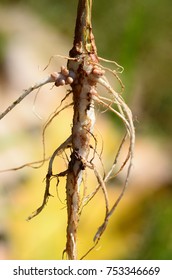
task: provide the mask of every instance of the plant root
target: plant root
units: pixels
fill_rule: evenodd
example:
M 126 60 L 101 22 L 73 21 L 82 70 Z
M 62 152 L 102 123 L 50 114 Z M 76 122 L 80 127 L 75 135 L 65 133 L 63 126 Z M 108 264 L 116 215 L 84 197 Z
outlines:
M 121 93 L 123 92 L 124 86 L 117 73 L 122 73 L 123 68 L 115 62 L 107 60 L 102 58 L 98 58 L 94 37 L 92 33 L 91 14 L 92 0 L 79 0 L 74 42 L 73 48 L 71 50 L 68 57 L 62 57 L 68 60 L 67 67 L 61 66 L 60 72 L 54 72 L 43 80 L 28 89 L 2 113 L 0 115 L 0 120 L 7 114 L 28 95 L 34 90 L 48 83 L 54 83 L 56 87 L 68 85 L 72 88 L 62 100 L 60 105 L 50 116 L 44 126 L 42 134 L 43 154 L 43 160 L 27 164 L 10 170 L 17 170 L 26 166 L 30 166 L 34 168 L 38 168 L 38 166 L 34 167 L 33 165 L 38 163 L 42 166 L 46 159 L 45 154 L 45 135 L 47 128 L 57 115 L 72 105 L 74 114 L 71 134 L 53 153 L 49 159 L 48 168 L 45 180 L 45 190 L 43 200 L 41 206 L 26 219 L 30 220 L 41 212 L 47 203 L 50 196 L 50 187 L 51 179 L 56 178 L 58 187 L 60 177 L 66 177 L 67 230 L 66 231 L 67 238 L 66 245 L 63 255 L 66 253 L 68 259 L 77 260 L 77 233 L 80 216 L 82 210 L 98 192 L 101 188 L 103 194 L 105 205 L 105 214 L 103 222 L 98 228 L 93 240 L 95 244 L 82 256 L 81 260 L 96 247 L 108 224 L 109 220 L 122 198 L 127 187 L 133 163 L 134 148 L 135 140 L 135 132 L 132 115 L 131 111 L 119 93 L 114 90 L 108 81 L 105 75 L 107 71 L 114 75 L 121 87 Z M 97 147 L 97 140 L 94 135 L 95 115 L 95 103 L 104 107 L 106 111 L 110 110 L 114 114 L 119 117 L 123 124 L 126 132 L 120 144 L 111 168 L 108 172 L 103 172 L 103 176 L 96 166 L 95 159 L 97 155 L 101 162 L 101 158 L 102 150 L 98 156 Z M 106 185 L 109 181 L 120 173 L 127 165 L 127 171 L 123 186 L 121 191 L 115 202 L 110 205 L 108 197 L 108 190 Z M 95 176 L 98 183 L 96 187 L 92 193 L 86 196 L 86 186 L 85 182 L 82 200 L 80 190 L 83 179 L 87 169 L 93 170 Z M 66 157 L 68 162 L 66 170 L 55 174 L 53 172 L 53 165 L 55 158 L 70 148 L 70 158 Z M 127 139 L 129 140 L 128 149 L 126 156 L 122 164 L 116 169 L 123 146 Z M 97 88 L 98 85 L 102 86 L 105 91 L 109 93 L 109 98 L 98 95 Z M 116 64 L 117 70 L 112 70 L 101 65 L 99 61 Z M 72 103 L 65 105 L 61 108 L 62 102 L 72 93 L 73 99 Z M 90 142 L 94 138 L 95 145 L 93 148 Z M 52 56 L 48 64 L 45 68 L 46 70 L 54 56 Z
M 58 178 L 58 177 L 62 176 L 66 176 L 67 172 L 67 170 L 56 175 L 53 175 L 52 168 L 53 168 L 53 164 L 55 157 L 60 155 L 63 151 L 71 146 L 71 141 L 72 137 L 70 136 L 67 140 L 60 145 L 54 152 L 50 159 L 49 164 L 48 171 L 46 177 L 46 184 L 44 196 L 43 201 L 40 207 L 27 218 L 28 221 L 32 219 L 34 217 L 38 215 L 43 209 L 47 203 L 49 198 L 49 196 L 51 196 L 49 189 L 50 189 L 50 181 L 54 176 Z
M 94 163 L 95 157 L 98 157 L 103 166 L 101 155 L 103 151 L 103 147 L 100 156 L 97 152 L 97 140 L 93 132 L 93 127 L 94 119 L 90 121 L 92 124 L 83 126 L 83 133 L 84 137 L 93 138 L 95 143 L 94 147 L 88 142 L 86 152 L 79 154 L 73 144 L 74 141 L 75 143 L 74 128 L 71 136 L 58 147 L 54 152 L 51 157 L 46 158 L 45 147 L 45 134 L 48 127 L 57 116 L 66 109 L 72 106 L 74 106 L 75 115 L 79 108 L 76 109 L 76 105 L 78 101 L 73 100 L 73 102 L 61 107 L 62 104 L 75 89 L 70 90 L 62 100 L 60 104 L 52 114 L 50 115 L 43 128 L 42 136 L 43 152 L 43 160 L 27 163 L 15 168 L 0 171 L 1 172 L 18 170 L 27 166 L 35 169 L 41 167 L 45 161 L 49 160 L 48 169 L 45 180 L 46 182 L 45 190 L 43 200 L 41 206 L 29 216 L 27 220 L 30 220 L 41 212 L 47 203 L 50 196 L 50 183 L 52 178 L 57 178 L 57 188 L 59 183 L 59 178 L 66 176 L 69 182 L 71 167 L 77 165 L 75 177 L 77 177 L 81 184 L 86 168 L 93 170 L 95 176 L 97 180 L 98 184 L 94 191 L 88 195 L 86 195 L 86 184 L 84 185 L 83 194 L 81 201 L 80 206 L 78 204 L 76 212 L 77 217 L 72 218 L 78 220 L 84 207 L 91 201 L 100 189 L 101 189 L 103 193 L 105 204 L 105 215 L 103 223 L 99 227 L 93 239 L 94 245 L 83 255 L 81 259 L 85 258 L 88 253 L 93 250 L 98 243 L 108 224 L 108 222 L 123 196 L 128 183 L 133 162 L 133 158 L 135 138 L 135 134 L 132 116 L 132 113 L 121 96 L 110 85 L 105 75 L 105 71 L 111 72 L 117 79 L 121 86 L 122 91 L 124 87 L 116 71 L 107 68 L 101 65 L 97 62 L 93 62 L 92 70 L 89 74 L 89 78 L 94 87 L 89 89 L 90 95 L 88 101 L 86 97 L 81 97 L 81 101 L 86 108 L 94 110 L 94 102 L 104 107 L 106 111 L 110 110 L 120 118 L 126 128 L 126 132 L 121 142 L 110 170 L 102 175 L 96 167 Z M 56 86 L 60 86 L 69 84 L 72 85 L 75 81 L 76 75 L 72 69 L 69 70 L 62 65 L 60 73 L 55 72 L 53 73 L 45 79 L 31 87 L 27 90 L 3 112 L 0 116 L 2 118 L 8 113 L 28 95 L 34 90 L 39 88 L 47 83 L 54 82 Z M 126 178 L 120 194 L 112 206 L 109 205 L 108 193 L 106 185 L 108 181 L 115 177 L 123 170 L 127 163 L 128 163 Z M 68 159 L 68 167 L 66 170 L 56 174 L 53 174 L 53 165 L 55 158 L 65 152 L 69 147 L 71 150 L 71 159 Z M 76 251 L 76 239 L 75 234 L 70 231 L 70 224 L 68 224 L 68 242 L 64 251 L 68 257 L 69 251 L 73 252 Z M 115 171 L 123 146 L 127 138 L 129 138 L 129 143 L 128 152 L 123 162 L 120 166 L 117 171 Z M 101 96 L 97 93 L 95 85 L 100 84 L 103 88 L 111 94 L 109 98 Z M 93 151 L 92 157 L 88 160 L 89 150 Z M 77 59 L 71 59 L 71 63 L 78 63 Z M 109 62 L 113 62 L 108 60 L 101 59 L 102 61 Z M 72 205 L 74 203 L 68 200 L 68 204 Z M 73 255 L 69 258 L 75 259 L 77 257 Z M 68 249 L 70 245 L 73 249 Z M 119 64 L 114 63 L 119 67 Z M 77 196 L 80 196 L 79 191 Z

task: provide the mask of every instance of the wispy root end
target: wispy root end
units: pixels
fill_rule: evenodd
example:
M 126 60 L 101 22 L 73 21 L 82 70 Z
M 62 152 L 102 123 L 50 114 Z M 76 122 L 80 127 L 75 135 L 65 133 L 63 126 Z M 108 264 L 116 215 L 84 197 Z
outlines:
M 98 172 L 92 165 L 93 170 L 94 168 L 95 175 L 98 181 L 98 185 L 92 193 L 85 198 L 85 205 L 95 196 L 99 189 L 103 190 L 106 208 L 104 220 L 102 224 L 98 229 L 95 235 L 93 240 L 94 244 L 81 259 L 85 258 L 90 251 L 92 251 L 98 243 L 108 224 L 109 220 L 122 198 L 125 192 L 129 179 L 133 162 L 134 151 L 135 139 L 135 132 L 131 110 L 127 105 L 121 96 L 113 89 L 104 75 L 94 75 L 93 79 L 97 81 L 97 83 L 104 87 L 110 94 L 110 99 L 102 97 L 95 93 L 94 101 L 100 104 L 107 109 L 111 111 L 119 117 L 122 121 L 126 130 L 126 132 L 122 140 L 118 150 L 116 154 L 114 162 L 112 166 L 103 179 Z M 120 194 L 117 198 L 114 204 L 110 207 L 108 200 L 108 196 L 106 187 L 106 183 L 110 180 L 115 177 L 123 170 L 128 162 L 127 172 L 124 184 Z M 129 145 L 125 160 L 117 171 L 115 169 L 124 144 L 127 138 L 129 138 Z

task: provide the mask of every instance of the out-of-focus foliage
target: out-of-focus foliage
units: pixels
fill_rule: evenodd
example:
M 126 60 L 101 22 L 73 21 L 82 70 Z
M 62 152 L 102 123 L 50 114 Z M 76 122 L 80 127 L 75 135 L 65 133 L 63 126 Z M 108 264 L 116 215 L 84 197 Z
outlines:
M 125 70 L 121 77 L 125 85 L 124 97 L 131 105 L 133 109 L 138 142 L 142 141 L 145 137 L 155 143 L 159 143 L 156 153 L 161 152 L 148 170 L 149 163 L 155 156 L 145 149 L 145 142 L 143 141 L 139 151 L 140 158 L 135 169 L 140 165 L 141 171 L 139 178 L 132 179 L 132 184 L 123 200 L 117 209 L 98 248 L 88 255 L 88 259 L 111 259 L 115 258 L 128 259 L 172 259 L 171 219 L 172 215 L 171 175 L 164 171 L 168 169 L 165 160 L 171 154 L 172 118 L 172 81 L 171 77 L 172 69 L 172 48 L 171 31 L 172 21 L 171 12 L 172 4 L 171 0 L 147 0 L 143 1 L 137 0 L 107 0 L 93 0 L 93 28 L 99 55 L 116 61 L 124 66 Z M 9 233 L 6 238 L 6 242 L 9 240 L 10 258 L 27 259 L 45 259 L 60 258 L 65 244 L 66 209 L 64 204 L 65 200 L 64 181 L 59 191 L 59 195 L 63 203 L 56 199 L 55 182 L 51 190 L 55 198 L 51 198 L 48 205 L 41 215 L 29 223 L 24 220 L 31 211 L 35 209 L 35 205 L 39 206 L 43 192 L 40 195 L 40 183 L 45 176 L 46 168 L 42 170 L 35 170 L 34 174 L 23 172 L 15 181 L 15 174 L 10 186 L 2 187 L 3 193 L 10 194 L 10 202 L 6 210 L 13 221 L 8 225 Z M 63 37 L 68 39 L 70 47 L 72 46 L 77 4 L 78 0 L 22 0 L 0 0 L 0 4 L 7 5 L 11 8 L 22 7 L 31 11 L 36 16 L 43 19 L 46 24 L 52 26 L 55 33 L 60 31 Z M 100 202 L 102 198 L 98 196 L 83 212 L 79 234 L 79 248 L 82 255 L 92 245 L 90 241 L 103 217 L 103 207 Z M 106 163 L 111 164 L 112 152 L 120 134 L 116 125 L 117 119 L 110 114 L 110 124 L 106 118 L 103 123 L 103 114 L 101 118 L 102 135 L 107 137 L 104 148 L 107 152 L 105 159 Z M 65 136 L 64 121 L 70 126 L 71 114 L 66 113 L 60 122 L 64 125 L 58 126 L 58 119 L 47 134 L 51 153 L 57 142 L 57 136 L 64 140 Z M 16 137 L 20 138 L 21 144 L 27 138 L 27 148 L 31 152 L 34 147 L 33 155 L 37 154 L 40 142 L 30 135 L 28 130 L 10 138 L 10 144 L 5 137 L 4 144 L 6 149 L 13 143 L 17 143 Z M 0 64 L 5 55 L 6 35 L 0 32 Z M 150 168 L 161 174 L 156 181 L 156 172 L 153 178 L 149 173 Z M 111 185 L 112 192 L 111 199 L 116 196 L 119 190 Z M 16 187 L 16 191 L 11 191 L 10 187 Z M 29 198 L 33 194 L 32 205 Z M 35 145 L 28 146 L 34 141 Z M 0 239 L 5 238 L 1 234 Z
M 146 208 L 146 213 L 143 231 L 142 238 L 142 244 L 138 250 L 132 255 L 132 258 L 139 259 L 172 259 L 172 246 L 171 229 L 171 225 L 170 220 L 172 216 L 172 210 L 171 203 L 172 191 L 171 187 L 167 187 L 164 191 L 160 190 L 156 195 L 155 193 L 151 196 L 149 200 L 145 201 L 142 205 L 143 208 Z

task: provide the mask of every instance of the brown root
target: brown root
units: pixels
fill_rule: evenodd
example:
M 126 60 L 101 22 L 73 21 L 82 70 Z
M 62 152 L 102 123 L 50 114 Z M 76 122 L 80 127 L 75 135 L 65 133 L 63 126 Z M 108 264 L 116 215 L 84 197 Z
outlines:
M 46 184 L 44 196 L 43 201 L 40 207 L 27 218 L 27 220 L 31 220 L 31 219 L 39 214 L 43 209 L 47 203 L 50 195 L 50 190 L 49 192 L 50 187 L 50 183 L 51 179 L 55 176 L 57 178 L 61 176 L 66 176 L 67 172 L 67 171 L 62 172 L 58 174 L 54 175 L 53 174 L 52 167 L 53 169 L 53 164 L 55 157 L 60 155 L 64 150 L 70 147 L 71 143 L 71 135 L 67 140 L 56 149 L 50 159 L 49 164 L 48 171 L 46 177 Z M 58 186 L 58 183 L 57 184 Z

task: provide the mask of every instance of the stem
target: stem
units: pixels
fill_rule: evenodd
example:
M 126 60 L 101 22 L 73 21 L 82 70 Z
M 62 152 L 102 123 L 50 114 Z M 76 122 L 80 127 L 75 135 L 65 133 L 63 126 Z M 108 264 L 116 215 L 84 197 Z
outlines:
M 75 30 L 74 42 L 73 47 L 70 52 L 70 56 L 73 57 L 78 57 L 76 56 L 81 55 L 84 53 L 88 54 L 91 53 L 96 54 L 97 52 L 92 31 L 91 17 L 92 7 L 92 0 L 79 0 L 78 4 L 77 15 Z
M 89 155 L 91 134 L 93 130 L 95 120 L 93 95 L 96 90 L 96 82 L 93 82 L 89 77 L 93 69 L 93 62 L 98 62 L 94 40 L 94 37 L 92 33 L 91 16 L 92 0 L 79 0 L 78 7 L 74 41 L 74 45 L 70 52 L 70 57 L 73 57 L 77 59 L 76 61 L 70 60 L 68 62 L 68 70 L 74 72 L 76 76 L 74 81 L 71 85 L 73 94 L 74 112 L 72 132 L 72 148 L 71 159 L 69 163 L 66 187 L 68 224 L 67 227 L 67 236 L 66 251 L 68 259 L 77 259 L 77 233 L 79 218 L 80 194 L 80 186 L 82 182 L 83 171 L 86 167 L 87 161 Z

